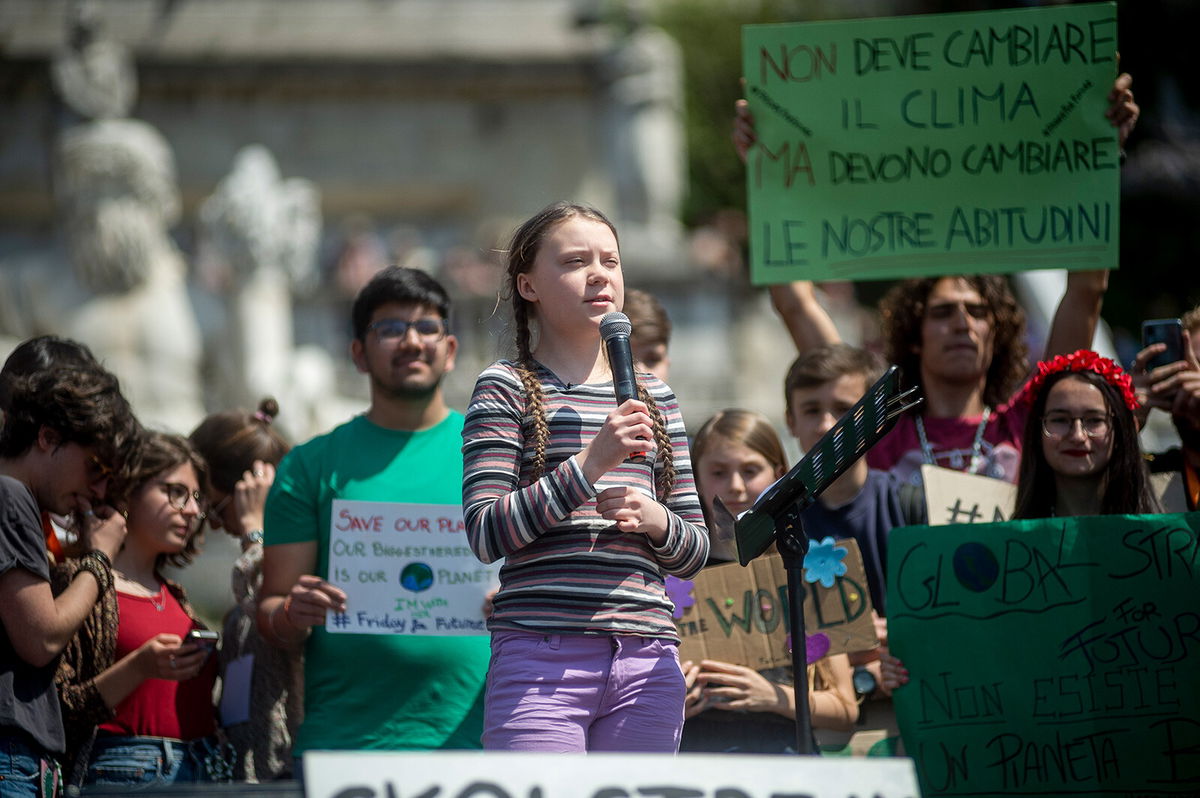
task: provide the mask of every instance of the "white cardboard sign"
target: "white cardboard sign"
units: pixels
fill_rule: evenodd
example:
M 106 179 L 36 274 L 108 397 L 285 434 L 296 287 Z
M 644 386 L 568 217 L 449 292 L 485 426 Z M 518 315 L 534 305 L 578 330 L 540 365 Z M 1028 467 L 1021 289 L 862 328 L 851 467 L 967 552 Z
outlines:
M 921 466 L 928 516 L 928 524 L 932 526 L 954 524 L 1003 522 L 1010 518 L 1015 505 L 1016 486 L 1005 481 L 926 464 Z
M 484 565 L 475 556 L 467 543 L 461 506 L 333 500 L 331 512 L 328 581 L 347 592 L 347 613 L 328 613 L 326 630 L 335 633 L 446 635 L 487 635 L 483 606 L 486 593 L 498 585 L 499 564 Z
M 351 752 L 309 751 L 303 757 L 306 798 L 801 798 L 915 798 L 920 795 L 911 758 L 822 758 L 818 757 L 687 754 L 675 756 L 656 754 L 552 754 L 485 752 Z

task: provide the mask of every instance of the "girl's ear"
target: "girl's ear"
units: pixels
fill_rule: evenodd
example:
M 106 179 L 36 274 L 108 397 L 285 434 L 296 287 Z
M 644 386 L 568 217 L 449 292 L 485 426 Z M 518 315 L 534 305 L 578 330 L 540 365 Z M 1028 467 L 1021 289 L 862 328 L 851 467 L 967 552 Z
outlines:
M 537 298 L 536 291 L 527 273 L 521 273 L 516 276 L 516 288 L 519 295 L 524 299 L 531 302 L 536 302 Z

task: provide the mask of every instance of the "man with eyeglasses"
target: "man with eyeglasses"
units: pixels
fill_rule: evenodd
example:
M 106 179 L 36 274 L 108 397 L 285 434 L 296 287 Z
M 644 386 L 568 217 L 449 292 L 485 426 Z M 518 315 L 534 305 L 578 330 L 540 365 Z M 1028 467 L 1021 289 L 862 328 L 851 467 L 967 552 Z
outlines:
M 14 377 L 8 384 L 7 404 L 0 434 L 0 775 L 0 791 L 5 797 L 51 795 L 58 777 L 54 757 L 64 751 L 65 737 L 58 695 L 54 683 L 56 660 L 98 600 L 112 585 L 111 563 L 125 536 L 124 518 L 104 505 L 111 473 L 131 457 L 140 431 L 114 376 L 98 367 L 48 369 Z M 59 596 L 52 595 L 46 546 L 41 519 L 42 510 L 62 515 L 74 514 L 82 519 L 80 573 Z
M 490 651 L 486 636 L 440 637 L 393 635 L 328 634 L 324 626 L 327 611 L 345 611 L 346 593 L 329 583 L 327 558 L 334 500 L 461 505 L 463 415 L 446 406 L 440 383 L 454 365 L 458 341 L 448 330 L 449 299 L 441 285 L 419 270 L 391 267 L 380 272 L 360 292 L 353 305 L 352 361 L 370 381 L 370 405 L 367 412 L 292 450 L 280 464 L 266 505 L 263 583 L 256 622 L 265 638 L 280 647 L 305 647 L 305 720 L 297 735 L 294 754 L 317 749 L 439 749 L 479 748 L 482 722 L 482 692 Z

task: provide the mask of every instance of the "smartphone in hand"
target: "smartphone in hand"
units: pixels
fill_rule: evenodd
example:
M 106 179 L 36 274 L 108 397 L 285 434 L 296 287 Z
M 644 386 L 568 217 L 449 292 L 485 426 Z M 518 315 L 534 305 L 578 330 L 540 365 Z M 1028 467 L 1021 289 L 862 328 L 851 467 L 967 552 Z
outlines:
M 1165 343 L 1167 347 L 1166 351 L 1159 354 L 1146 363 L 1147 371 L 1185 359 L 1184 351 L 1183 330 L 1180 319 L 1157 319 L 1144 321 L 1142 325 L 1142 344 L 1143 348 L 1155 343 Z
M 216 647 L 220 637 L 219 633 L 215 631 L 204 629 L 192 629 L 188 634 L 184 643 L 194 643 L 211 653 Z

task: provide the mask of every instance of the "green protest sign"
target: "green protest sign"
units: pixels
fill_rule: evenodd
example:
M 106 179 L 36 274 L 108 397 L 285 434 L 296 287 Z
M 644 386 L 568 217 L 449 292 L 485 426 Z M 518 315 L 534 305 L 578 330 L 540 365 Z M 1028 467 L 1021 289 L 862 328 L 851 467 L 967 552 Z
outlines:
M 1193 796 L 1200 787 L 1200 519 L 1200 513 L 1175 515 L 1104 516 L 897 529 L 889 539 L 888 625 L 891 648 L 909 670 L 910 682 L 895 691 L 894 700 L 907 753 L 915 759 L 924 796 L 1108 795 Z
M 1119 151 L 1116 132 L 1104 115 L 1116 67 L 1116 7 L 1112 2 L 1058 7 L 830 22 L 747 26 L 743 30 L 743 70 L 759 142 L 750 152 L 747 168 L 753 282 L 760 285 L 802 279 L 884 279 L 941 274 L 1007 272 L 1038 268 L 1116 268 L 1118 255 Z

